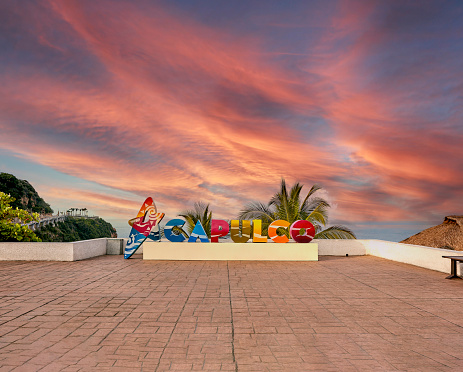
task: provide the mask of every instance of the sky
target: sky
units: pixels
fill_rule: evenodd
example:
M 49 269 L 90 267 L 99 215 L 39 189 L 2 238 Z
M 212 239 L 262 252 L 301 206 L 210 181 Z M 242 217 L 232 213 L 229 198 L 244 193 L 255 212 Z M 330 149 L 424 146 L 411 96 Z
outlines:
M 116 225 L 120 237 L 128 234 L 127 220 L 135 216 L 145 197 L 152 196 L 159 210 L 172 218 L 200 200 L 210 204 L 214 218 L 233 219 L 246 204 L 253 201 L 267 202 L 279 187 L 281 179 L 304 184 L 306 193 L 314 183 L 324 187 L 320 194 L 331 203 L 329 224 L 342 224 L 354 230 L 358 237 L 399 241 L 427 227 L 441 223 L 446 214 L 463 214 L 463 1 L 269 1 L 212 1 L 56 0 L 30 1 L 1 0 L 0 6 L 0 170 L 28 180 L 55 211 L 73 207 L 86 208 Z

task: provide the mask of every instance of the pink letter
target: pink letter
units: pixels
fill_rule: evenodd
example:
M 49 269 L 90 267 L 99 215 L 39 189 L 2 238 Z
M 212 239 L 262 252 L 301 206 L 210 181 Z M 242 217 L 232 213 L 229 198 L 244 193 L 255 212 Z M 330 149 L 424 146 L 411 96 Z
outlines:
M 219 237 L 222 237 L 227 235 L 229 231 L 229 226 L 227 221 L 222 220 L 218 220 L 212 219 L 211 224 L 211 242 L 219 242 Z

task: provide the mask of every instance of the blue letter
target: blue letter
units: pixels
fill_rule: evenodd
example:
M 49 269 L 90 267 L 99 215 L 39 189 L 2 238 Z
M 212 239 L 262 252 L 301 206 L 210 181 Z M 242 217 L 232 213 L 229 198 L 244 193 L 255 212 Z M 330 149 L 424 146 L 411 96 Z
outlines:
M 183 227 L 185 223 L 185 221 L 181 219 L 172 219 L 165 225 L 164 230 L 164 234 L 167 239 L 172 242 L 182 242 L 186 239 L 185 238 L 182 234 L 174 234 L 171 229 L 175 226 Z
M 189 238 L 188 242 L 196 242 L 198 237 L 199 238 L 201 242 L 209 243 L 210 242 L 206 233 L 200 221 L 198 220 Z

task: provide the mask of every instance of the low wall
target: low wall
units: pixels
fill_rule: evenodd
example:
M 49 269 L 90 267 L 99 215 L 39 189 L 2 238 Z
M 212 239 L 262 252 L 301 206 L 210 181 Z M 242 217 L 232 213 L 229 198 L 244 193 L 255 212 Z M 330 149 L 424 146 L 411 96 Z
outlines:
M 343 239 L 315 239 L 311 241 L 318 244 L 319 255 L 324 256 L 344 256 L 349 255 L 351 256 L 358 255 L 362 256 L 367 254 L 366 249 L 366 245 L 365 243 L 369 240 Z
M 343 256 L 347 255 L 370 255 L 395 261 L 409 264 L 446 273 L 450 273 L 450 260 L 441 257 L 444 255 L 459 255 L 463 256 L 463 252 L 451 250 L 392 242 L 372 239 L 364 240 L 342 240 L 320 239 L 315 239 L 312 241 L 318 243 L 319 249 L 319 255 Z
M 107 238 L 106 253 L 108 255 L 119 255 L 123 254 L 126 245 L 127 239 L 115 238 Z
M 25 261 L 74 261 L 81 260 L 108 254 L 122 254 L 125 244 L 124 239 L 115 239 L 101 238 L 89 240 L 73 242 L 4 242 L 0 243 L 0 260 L 14 261 L 18 260 Z
M 366 254 L 395 261 L 409 264 L 437 271 L 449 273 L 450 271 L 450 260 L 441 257 L 444 255 L 463 256 L 463 252 L 422 246 L 399 243 L 377 240 L 363 240 L 366 250 Z
M 43 242 L 38 243 L 36 242 L 2 242 L 0 245 L 0 260 L 7 261 L 14 261 L 18 260 L 31 261 L 74 261 L 73 247 L 73 243 L 57 243 L 49 242 L 51 243 Z
M 73 248 L 73 261 L 81 260 L 102 255 L 106 255 L 107 247 L 107 238 L 102 238 L 100 239 L 95 239 L 82 241 L 72 242 Z
M 446 273 L 450 273 L 450 260 L 442 258 L 443 255 L 459 255 L 463 256 L 463 252 L 377 240 L 344 240 L 316 239 L 312 241 L 318 245 L 318 256 L 370 255 L 417 266 Z M 52 261 L 76 261 L 107 254 L 112 255 L 122 255 L 127 239 L 109 238 L 65 243 L 43 242 L 0 242 L 0 260 Z M 195 243 L 195 249 L 191 250 L 193 243 L 184 243 L 185 252 L 171 249 L 171 243 L 164 242 L 170 246 L 166 251 L 171 251 L 167 254 L 171 256 L 159 259 L 193 259 L 191 254 L 196 254 L 200 243 Z M 288 248 L 291 243 L 283 244 L 270 243 L 264 244 L 250 243 L 248 247 L 260 246 L 259 249 L 264 250 L 279 247 L 283 249 Z M 224 250 L 226 245 L 231 244 L 225 249 L 233 252 L 237 248 L 236 243 L 218 243 Z M 221 259 L 259 259 L 255 258 L 237 258 L 231 253 L 230 258 Z M 135 254 L 143 254 L 143 246 Z M 147 243 L 143 245 L 156 244 L 165 244 L 163 243 Z

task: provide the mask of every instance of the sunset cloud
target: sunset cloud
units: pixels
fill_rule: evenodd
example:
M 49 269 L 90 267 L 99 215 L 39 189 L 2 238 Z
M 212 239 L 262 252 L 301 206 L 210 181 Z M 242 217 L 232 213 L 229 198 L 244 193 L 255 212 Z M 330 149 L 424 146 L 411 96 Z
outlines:
M 267 7 L 248 5 L 245 24 L 238 13 L 215 5 L 208 14 L 166 2 L 128 1 L 30 1 L 26 7 L 15 3 L 2 6 L 3 33 L 6 37 L 0 61 L 0 112 L 1 148 L 18 157 L 111 189 L 130 193 L 134 199 L 69 186 L 65 193 L 48 192 L 46 198 L 52 203 L 65 195 L 113 216 L 131 218 L 130 212 L 145 196 L 151 196 L 172 215 L 199 200 L 209 201 L 218 217 L 232 217 L 250 200 L 268 200 L 282 177 L 305 184 L 321 183 L 334 206 L 332 221 L 381 221 L 430 220 L 448 213 L 461 213 L 463 196 L 462 68 L 462 46 L 456 35 L 463 31 L 461 6 L 451 2 L 442 7 L 362 1 L 345 1 L 307 5 L 301 1 L 292 12 L 272 4 Z

